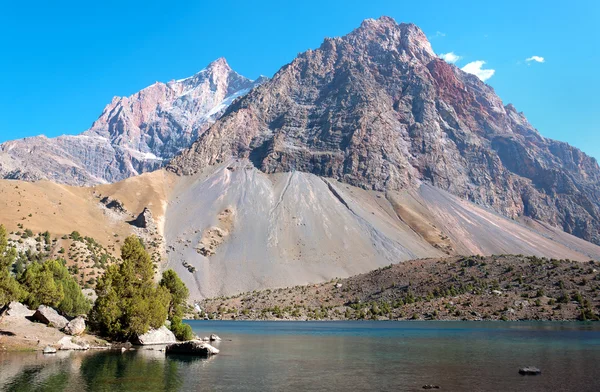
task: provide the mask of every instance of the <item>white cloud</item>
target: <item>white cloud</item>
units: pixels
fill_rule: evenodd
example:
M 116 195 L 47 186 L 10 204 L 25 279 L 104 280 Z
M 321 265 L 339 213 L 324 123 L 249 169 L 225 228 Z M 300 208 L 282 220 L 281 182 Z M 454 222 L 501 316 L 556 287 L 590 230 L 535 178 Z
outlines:
M 431 35 L 430 39 L 437 38 L 442 38 L 446 36 L 446 34 L 442 32 L 438 31 L 436 31 L 436 32 L 432 37 Z
M 529 63 L 533 61 L 540 63 L 544 63 L 545 62 L 545 58 L 540 56 L 532 56 L 528 58 L 525 61 Z
M 454 63 L 458 61 L 458 60 L 462 57 L 457 55 L 453 52 L 447 52 L 449 53 L 441 54 L 440 53 L 439 57 L 449 63 Z
M 485 81 L 492 77 L 496 71 L 492 69 L 481 69 L 487 62 L 480 60 L 477 61 L 474 61 L 467 64 L 463 67 L 461 69 L 465 72 L 472 74 L 478 77 L 480 80 Z

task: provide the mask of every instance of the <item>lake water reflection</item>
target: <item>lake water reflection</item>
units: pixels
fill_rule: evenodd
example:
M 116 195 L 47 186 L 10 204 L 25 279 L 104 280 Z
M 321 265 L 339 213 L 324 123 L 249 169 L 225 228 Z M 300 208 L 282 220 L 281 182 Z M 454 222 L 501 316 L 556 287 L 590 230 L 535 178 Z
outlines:
M 242 391 L 265 391 L 298 390 L 306 391 L 347 390 L 420 391 L 425 384 L 438 385 L 445 391 L 600 391 L 600 324 L 532 322 L 507 323 L 495 322 L 252 322 L 191 321 L 193 328 L 201 337 L 215 332 L 224 339 L 217 344 L 222 353 L 210 359 L 186 358 L 165 358 L 164 353 L 156 350 L 139 350 L 125 353 L 107 352 L 61 352 L 52 356 L 35 353 L 0 353 L 0 389 L 8 391 Z M 520 376 L 517 371 L 520 366 L 533 365 L 542 369 L 542 376 Z

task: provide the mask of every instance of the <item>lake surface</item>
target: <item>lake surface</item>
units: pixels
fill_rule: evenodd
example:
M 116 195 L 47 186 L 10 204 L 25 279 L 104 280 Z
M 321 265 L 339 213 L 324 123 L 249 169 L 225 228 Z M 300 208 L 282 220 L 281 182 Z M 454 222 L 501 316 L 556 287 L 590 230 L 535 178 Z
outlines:
M 204 337 L 215 332 L 224 339 L 216 344 L 222 353 L 210 359 L 182 358 L 165 358 L 164 352 L 141 350 L 123 353 L 99 352 L 63 352 L 50 356 L 37 353 L 0 353 L 0 390 L 14 391 L 321 391 L 421 391 L 424 384 L 438 385 L 444 391 L 600 391 L 600 324 L 540 322 L 271 322 L 189 321 L 195 332 Z M 542 371 L 541 376 L 520 376 L 517 368 L 529 365 L 538 366 Z

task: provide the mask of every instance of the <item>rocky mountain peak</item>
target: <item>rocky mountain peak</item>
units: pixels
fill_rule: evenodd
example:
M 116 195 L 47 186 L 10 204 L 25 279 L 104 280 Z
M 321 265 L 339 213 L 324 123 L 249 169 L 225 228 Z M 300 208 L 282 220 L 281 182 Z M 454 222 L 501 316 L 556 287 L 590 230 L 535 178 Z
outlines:
M 90 128 L 80 135 L 46 139 L 35 137 L 0 145 L 0 175 L 6 178 L 27 179 L 48 179 L 66 184 L 87 185 L 117 181 L 144 172 L 160 168 L 181 150 L 187 147 L 236 99 L 264 80 L 255 82 L 234 72 L 224 58 L 219 58 L 191 77 L 165 83 L 157 82 L 129 96 L 113 98 Z M 38 151 L 37 155 L 32 158 L 31 151 Z
M 426 63 L 436 57 L 427 38 L 421 29 L 412 23 L 403 23 L 399 24 L 392 18 L 387 16 L 383 16 L 377 19 L 368 19 L 362 22 L 361 26 L 346 36 L 351 43 L 360 47 L 368 46 L 371 51 L 390 51 L 402 53 Z
M 413 24 L 398 24 L 391 18 L 383 17 L 376 20 L 366 20 L 360 27 L 343 37 L 325 40 L 319 48 L 301 54 L 277 73 L 274 78 L 240 100 L 187 150 L 171 162 L 169 169 L 181 174 L 192 174 L 205 167 L 234 157 L 249 158 L 259 170 L 269 173 L 298 170 L 332 178 L 360 187 L 382 191 L 413 189 L 426 182 L 512 218 L 527 216 L 552 224 L 589 241 L 600 243 L 600 169 L 596 161 L 571 146 L 542 137 L 523 115 L 511 106 L 505 106 L 492 88 L 475 77 L 436 57 L 424 33 Z

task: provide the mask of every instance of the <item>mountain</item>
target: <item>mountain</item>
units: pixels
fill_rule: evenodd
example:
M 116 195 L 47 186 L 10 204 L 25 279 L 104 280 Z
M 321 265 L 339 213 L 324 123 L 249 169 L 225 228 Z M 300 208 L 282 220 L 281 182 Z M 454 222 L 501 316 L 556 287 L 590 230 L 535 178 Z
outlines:
M 423 184 L 429 184 L 462 198 L 490 208 L 512 219 L 527 217 L 556 226 L 585 240 L 600 244 L 600 170 L 597 161 L 565 143 L 543 138 L 511 104 L 505 106 L 490 86 L 436 56 L 422 31 L 413 24 L 398 24 L 391 18 L 383 17 L 376 20 L 365 20 L 360 27 L 344 37 L 326 39 L 320 48 L 303 53 L 279 71 L 273 78 L 230 106 L 222 117 L 189 148 L 171 162 L 168 169 L 179 174 L 189 175 L 232 157 L 247 158 L 264 173 L 300 171 L 332 178 L 358 187 L 380 191 L 416 190 Z
M 367 21 L 345 37 L 326 40 L 320 48 L 302 54 L 275 75 L 229 105 L 214 123 L 199 126 L 198 139 L 161 169 L 117 182 L 89 187 L 74 187 L 48 182 L 0 181 L 0 222 L 15 234 L 28 229 L 35 233 L 49 231 L 54 238 L 65 238 L 55 248 L 70 246 L 69 235 L 73 230 L 92 238 L 115 256 L 125 234 L 142 235 L 160 271 L 173 268 L 190 289 L 190 298 L 195 299 L 322 282 L 351 276 L 412 259 L 470 255 L 514 254 L 581 261 L 600 260 L 600 248 L 597 244 L 600 172 L 596 161 L 566 144 L 544 138 L 510 105 L 504 105 L 488 85 L 437 58 L 423 33 L 414 25 L 398 24 L 386 17 Z M 178 150 L 167 142 L 149 144 L 150 124 L 168 124 L 181 113 L 157 99 L 128 98 L 109 107 L 101 119 L 80 139 L 115 140 L 114 144 L 146 152 L 143 146 L 158 145 L 170 154 Z M 102 271 L 72 251 L 86 269 L 86 282 Z M 165 113 L 160 121 L 143 117 L 141 113 Z M 233 89 L 220 97 L 231 97 L 241 90 Z M 198 119 L 212 112 L 198 108 Z M 155 88 L 159 91 L 171 91 L 169 84 Z M 138 102 L 153 102 L 143 108 Z
M 264 80 L 260 79 L 255 82 L 236 73 L 230 68 L 225 59 L 220 58 L 192 77 L 166 83 L 158 82 L 129 97 L 115 97 L 89 129 L 80 135 L 51 138 L 40 136 L 7 142 L 0 145 L 0 177 L 12 179 L 35 180 L 46 179 L 60 183 L 76 185 L 91 185 L 117 181 L 162 167 L 166 163 L 181 150 L 189 146 L 223 111 L 234 99 L 247 93 L 250 89 Z

